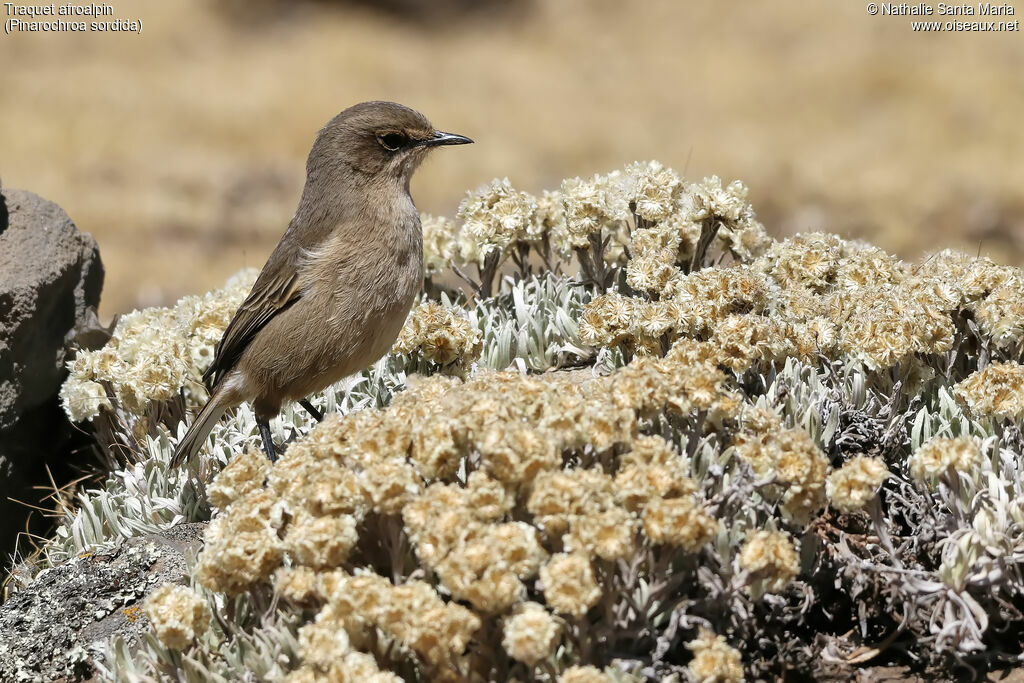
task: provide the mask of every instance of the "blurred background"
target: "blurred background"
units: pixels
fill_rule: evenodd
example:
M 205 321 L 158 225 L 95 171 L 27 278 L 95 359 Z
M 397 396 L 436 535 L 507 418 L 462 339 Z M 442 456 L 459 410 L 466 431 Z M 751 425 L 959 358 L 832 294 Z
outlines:
M 474 137 L 477 145 L 435 153 L 414 179 L 413 194 L 421 210 L 452 216 L 465 191 L 498 176 L 532 192 L 556 187 L 563 177 L 605 172 L 635 160 L 657 159 L 694 178 L 713 174 L 746 182 L 759 216 L 774 236 L 821 229 L 867 239 L 908 259 L 946 246 L 988 255 L 1005 264 L 1024 262 L 1024 45 L 1021 33 L 913 33 L 909 17 L 869 16 L 862 2 L 775 0 L 769 3 L 662 0 L 628 3 L 611 0 L 416 0 L 308 2 L 220 0 L 114 2 L 115 18 L 143 20 L 142 34 L 0 34 L 0 176 L 5 187 L 27 188 L 58 203 L 99 242 L 107 272 L 101 317 L 207 290 L 244 266 L 261 266 L 288 223 L 301 192 L 306 154 L 317 129 L 342 108 L 366 99 L 391 99 L 418 108 L 440 128 Z

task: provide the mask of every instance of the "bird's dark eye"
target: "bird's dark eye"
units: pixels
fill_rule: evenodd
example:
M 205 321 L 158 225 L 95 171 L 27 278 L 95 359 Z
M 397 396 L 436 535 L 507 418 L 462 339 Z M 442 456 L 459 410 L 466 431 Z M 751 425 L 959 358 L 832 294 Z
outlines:
M 378 133 L 377 138 L 380 145 L 389 151 L 396 151 L 407 144 L 408 139 L 404 132 L 388 132 Z

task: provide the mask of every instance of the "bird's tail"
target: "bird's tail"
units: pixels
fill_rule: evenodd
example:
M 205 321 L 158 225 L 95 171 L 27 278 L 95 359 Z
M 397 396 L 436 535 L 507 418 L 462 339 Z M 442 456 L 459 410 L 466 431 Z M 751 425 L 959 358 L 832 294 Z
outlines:
M 169 465 L 172 469 L 193 458 L 201 448 L 210 432 L 223 414 L 232 405 L 226 396 L 227 392 L 221 387 L 216 389 L 179 442 L 171 459 Z

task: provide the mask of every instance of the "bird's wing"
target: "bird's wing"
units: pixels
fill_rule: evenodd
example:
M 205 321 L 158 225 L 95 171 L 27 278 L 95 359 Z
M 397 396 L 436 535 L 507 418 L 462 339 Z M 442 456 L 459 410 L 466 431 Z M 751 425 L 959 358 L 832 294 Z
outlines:
M 282 242 L 271 256 L 258 277 L 251 291 L 234 315 L 218 344 L 214 360 L 203 376 L 204 383 L 211 388 L 229 371 L 234 367 L 242 353 L 258 332 L 276 315 L 298 300 L 301 295 L 297 260 L 300 250 L 293 245 Z

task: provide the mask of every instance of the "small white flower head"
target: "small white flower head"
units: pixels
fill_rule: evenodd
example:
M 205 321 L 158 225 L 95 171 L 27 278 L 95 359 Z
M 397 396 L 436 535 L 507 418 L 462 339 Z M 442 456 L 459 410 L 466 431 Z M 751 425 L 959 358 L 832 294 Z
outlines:
M 204 600 L 188 587 L 174 584 L 163 584 L 152 593 L 145 602 L 144 610 L 152 625 L 153 630 L 158 639 L 169 648 L 176 650 L 183 650 L 206 631 L 210 618 L 209 610 Z
M 969 437 L 948 438 L 935 437 L 927 441 L 910 456 L 908 463 L 912 477 L 918 481 L 932 483 L 951 473 L 955 476 L 959 473 L 971 474 L 980 468 L 984 461 L 984 456 L 977 442 Z
M 1012 348 L 1024 339 L 1024 269 L 1005 267 L 995 269 L 987 295 L 970 304 L 969 308 L 983 333 L 991 338 L 996 347 Z
M 565 240 L 567 244 L 560 245 L 561 250 L 570 251 L 574 248 L 587 248 L 590 244 L 590 235 L 597 233 L 604 229 L 611 233 L 616 233 L 621 224 L 629 218 L 628 204 L 621 186 L 621 173 L 614 172 L 604 176 L 596 175 L 591 179 L 571 178 L 562 182 L 561 191 L 564 203 L 566 228 Z
M 684 209 L 688 214 L 689 219 L 694 222 L 701 222 L 707 220 L 717 220 L 729 227 L 737 227 L 749 225 L 755 218 L 754 211 L 748 200 L 748 188 L 740 181 L 734 181 L 724 188 L 719 177 L 711 176 L 698 183 L 692 183 L 687 186 L 684 198 Z
M 539 240 L 546 236 L 554 244 L 564 241 L 566 233 L 564 200 L 560 192 L 544 190 L 537 200 L 537 209 L 534 223 L 528 230 L 528 238 L 531 242 Z
M 219 473 L 208 487 L 207 493 L 210 503 L 219 508 L 224 509 L 234 501 L 242 498 L 246 495 L 260 489 L 263 485 L 269 473 L 271 463 L 260 450 L 250 447 L 231 459 L 227 466 Z
M 653 227 L 636 229 L 631 232 L 629 248 L 633 258 L 641 256 L 655 254 L 666 250 L 678 254 L 681 250 L 683 236 L 675 224 L 678 221 L 672 221 L 667 224 L 661 224 Z
M 614 679 L 612 677 L 596 667 L 590 666 L 575 665 L 567 668 L 558 676 L 557 683 L 613 683 Z
M 393 347 L 393 352 L 410 354 L 417 352 L 421 353 L 423 358 L 443 366 L 458 362 L 469 364 L 479 358 L 482 348 L 480 331 L 463 315 L 462 309 L 429 301 L 412 310 Z
M 727 226 L 721 230 L 720 237 L 725 240 L 731 253 L 742 263 L 750 263 L 763 254 L 770 248 L 774 241 L 760 222 L 751 218 L 748 222 L 733 226 Z
M 739 556 L 739 565 L 751 574 L 753 580 L 752 591 L 755 595 L 762 590 L 773 593 L 780 593 L 799 574 L 800 564 L 796 545 L 789 535 L 782 532 L 761 530 L 748 534 Z
M 626 266 L 627 282 L 631 288 L 640 292 L 659 294 L 665 290 L 671 280 L 680 275 L 680 270 L 674 264 L 676 252 L 668 248 L 657 252 L 649 252 L 639 255 L 634 255 Z
M 890 475 L 882 459 L 863 456 L 856 456 L 829 475 L 826 484 L 826 493 L 833 507 L 841 512 L 848 513 L 861 509 L 875 497 L 878 489 Z
M 60 392 L 63 409 L 73 421 L 89 420 L 112 407 L 103 384 L 107 384 L 121 408 L 138 418 L 137 433 L 145 433 L 147 426 L 146 414 L 151 404 L 176 399 L 185 388 L 186 400 L 194 395 L 190 388 L 199 386 L 201 374 L 213 359 L 215 345 L 256 277 L 256 270 L 246 270 L 232 277 L 224 288 L 204 295 L 184 297 L 172 308 L 148 308 L 121 316 L 111 338 L 101 349 L 82 351 L 67 365 L 70 374 Z M 206 400 L 205 392 L 200 389 L 201 399 Z
M 744 680 L 741 655 L 739 651 L 729 645 L 724 637 L 713 633 L 709 630 L 702 629 L 698 638 L 688 643 L 687 647 L 695 655 L 688 667 L 689 672 L 695 681 L 702 683 L 739 683 Z
M 458 208 L 457 216 L 462 222 L 459 243 L 460 258 L 464 261 L 482 264 L 486 257 L 495 251 L 503 251 L 514 242 L 527 240 L 535 231 L 537 201 L 530 194 L 515 190 L 507 178 L 500 180 L 496 179 L 474 192 L 469 192 Z
M 423 237 L 424 274 L 428 277 L 435 276 L 446 271 L 449 263 L 456 251 L 456 228 L 453 221 L 445 217 L 437 217 L 427 214 L 420 215 Z
M 514 659 L 531 665 L 552 655 L 558 642 L 559 628 L 557 620 L 539 603 L 526 602 L 515 615 L 505 620 L 502 644 L 506 652 Z
M 583 555 L 562 553 L 554 555 L 546 565 L 541 568 L 540 577 L 546 602 L 552 610 L 579 618 L 584 616 L 588 610 L 600 600 L 602 592 L 596 581 L 590 559 Z
M 677 209 L 682 190 L 682 178 L 673 170 L 656 161 L 635 162 L 626 167 L 623 181 L 625 198 L 628 204 L 634 206 L 636 215 L 650 223 L 657 223 L 666 219 Z
M 99 414 L 101 410 L 111 410 L 112 406 L 102 385 L 89 379 L 85 379 L 83 375 L 73 372 L 61 387 L 60 392 L 60 397 L 63 409 L 72 422 L 82 422 L 90 419 Z M 74 372 L 75 366 L 72 362 L 71 367 Z
M 993 363 L 973 374 L 954 386 L 953 392 L 959 402 L 966 406 L 977 417 L 1017 421 L 1024 420 L 1024 365 L 1013 362 Z

